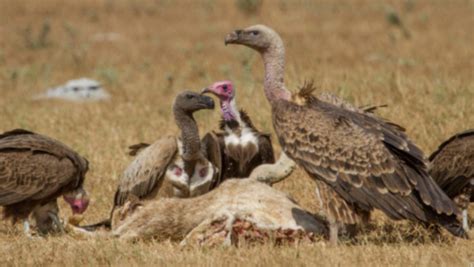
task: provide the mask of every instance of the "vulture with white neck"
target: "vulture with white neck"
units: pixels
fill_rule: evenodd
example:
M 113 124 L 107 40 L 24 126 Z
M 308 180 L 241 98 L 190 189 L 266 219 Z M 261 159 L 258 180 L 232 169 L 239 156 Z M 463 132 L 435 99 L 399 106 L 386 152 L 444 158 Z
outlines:
M 466 131 L 456 134 L 442 143 L 437 150 L 433 152 L 429 158 L 430 162 L 430 174 L 449 197 L 453 199 L 454 201 L 462 211 L 463 227 L 467 232 L 469 230 L 468 219 L 468 214 L 467 210 L 470 203 L 474 202 L 474 128 Z
M 214 109 L 214 103 L 213 98 L 193 92 L 185 91 L 176 97 L 173 107 L 175 121 L 181 132 L 181 137 L 170 136 L 162 138 L 150 145 L 142 144 L 131 146 L 132 154 L 137 154 L 136 157 L 123 173 L 115 197 L 115 206 L 121 206 L 131 194 L 140 199 L 154 198 L 157 194 L 167 197 L 190 197 L 206 193 L 219 173 L 215 166 L 202 154 L 198 127 L 192 113 L 204 109 Z
M 188 91 L 184 91 L 177 96 L 173 105 L 173 112 L 175 121 L 181 133 L 180 137 L 174 136 L 163 137 L 151 144 L 143 143 L 130 146 L 130 155 L 136 156 L 122 174 L 115 195 L 111 216 L 116 208 L 122 206 L 129 198 L 143 200 L 153 199 L 157 197 L 175 197 L 184 198 L 197 196 L 208 192 L 219 178 L 220 167 L 218 160 L 210 161 L 206 158 L 202 148 L 197 124 L 193 116 L 194 112 L 205 109 L 214 109 L 214 102 L 211 97 Z M 92 225 L 82 226 L 85 230 L 94 230 L 100 227 L 111 228 L 110 218 Z M 207 149 L 220 149 L 211 146 Z
M 231 81 L 219 81 L 204 89 L 201 93 L 209 93 L 213 94 L 219 98 L 222 115 L 220 126 L 221 131 L 208 133 L 203 139 L 203 143 L 208 147 L 208 144 L 217 143 L 220 148 L 220 159 L 222 168 L 219 183 L 229 178 L 241 178 L 248 177 L 254 168 L 262 164 L 271 164 L 275 163 L 275 159 L 272 145 L 270 135 L 259 131 L 253 124 L 250 118 L 244 110 L 238 110 L 235 97 L 235 89 Z
M 323 101 L 312 95 L 313 87 L 308 85 L 297 93 L 291 93 L 284 85 L 285 50 L 282 39 L 275 31 L 265 25 L 255 25 L 242 30 L 236 30 L 226 35 L 225 44 L 240 44 L 251 48 L 259 52 L 263 59 L 265 71 L 264 82 L 265 95 L 271 106 L 273 125 L 283 151 L 313 178 L 323 182 L 340 196 L 356 213 L 360 212 L 368 213 L 375 208 L 383 211 L 386 215 L 395 220 L 406 219 L 427 224 L 433 223 L 441 225 L 454 235 L 466 238 L 466 234 L 456 217 L 459 213 L 457 206 L 441 189 L 429 175 L 427 163 L 423 153 L 406 135 L 398 126 L 366 112 L 361 112 Z M 330 230 L 331 243 L 337 243 L 337 224 L 331 221 Z
M 21 129 L 16 129 L 0 135 L 0 205 L 4 206 L 4 218 L 12 218 L 13 222 L 23 220 L 25 234 L 30 235 L 29 215 L 33 213 L 38 223 L 38 218 L 45 218 L 40 221 L 50 218 L 60 229 L 62 225 L 55 211 L 43 215 L 42 206 L 57 206 L 56 202 L 58 197 L 63 196 L 64 200 L 70 205 L 74 214 L 81 214 L 88 208 L 89 200 L 86 192 L 83 188 L 83 184 L 88 168 L 88 161 L 70 148 L 58 141 L 43 135 Z

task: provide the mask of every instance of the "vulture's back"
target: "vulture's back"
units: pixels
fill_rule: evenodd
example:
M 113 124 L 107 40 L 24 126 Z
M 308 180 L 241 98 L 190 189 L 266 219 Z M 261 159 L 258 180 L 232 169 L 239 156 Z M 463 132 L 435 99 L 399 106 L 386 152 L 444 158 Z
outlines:
M 441 144 L 437 150 L 429 157 L 431 163 L 430 170 L 431 175 L 445 192 L 452 198 L 458 195 L 462 189 L 474 182 L 474 129 L 471 129 L 464 132 L 459 133 L 453 136 Z M 471 197 L 471 202 L 474 200 L 472 195 Z
M 74 189 L 82 185 L 85 174 L 88 169 L 88 162 L 71 149 L 60 142 L 45 136 L 21 129 L 17 129 L 12 131 L 6 132 L 0 135 L 0 204 L 5 206 L 24 203 L 26 205 L 32 206 L 33 202 L 44 202 L 57 197 L 63 193 Z

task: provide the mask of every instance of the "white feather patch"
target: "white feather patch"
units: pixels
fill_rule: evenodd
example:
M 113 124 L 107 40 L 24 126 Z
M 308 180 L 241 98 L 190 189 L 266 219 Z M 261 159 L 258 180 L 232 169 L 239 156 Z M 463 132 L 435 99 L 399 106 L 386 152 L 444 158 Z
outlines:
M 239 146 L 239 145 L 243 147 L 247 146 L 248 144 L 252 144 L 256 146 L 258 150 L 258 139 L 253 130 L 248 127 L 243 127 L 240 136 L 236 135 L 234 132 L 228 131 L 229 135 L 225 136 L 224 140 L 226 146 L 230 145 Z
M 183 151 L 182 143 L 179 139 L 178 144 L 178 156 L 174 162 L 170 166 L 167 171 L 167 177 L 174 186 L 175 194 L 181 196 L 186 196 L 181 188 L 186 188 L 189 193 L 189 196 L 195 196 L 200 195 L 206 193 L 209 189 L 214 177 L 215 171 L 214 167 L 211 162 L 207 161 L 204 163 L 197 163 L 192 177 L 189 177 L 184 170 L 184 162 L 181 156 Z M 182 170 L 178 176 L 176 169 L 179 168 Z
M 183 146 L 181 140 L 178 139 L 177 143 L 178 147 L 178 155 L 175 160 L 168 168 L 166 174 L 166 176 L 169 180 L 175 187 L 175 189 L 188 187 L 189 183 L 189 178 L 187 174 L 184 170 L 184 162 L 181 156 L 183 152 Z M 182 169 L 181 170 L 180 174 L 178 176 L 176 169 L 178 168 Z
M 211 163 L 211 162 L 206 161 L 205 165 L 200 163 L 196 164 L 195 170 L 190 182 L 190 194 L 191 196 L 195 196 L 203 194 L 209 191 L 210 186 L 213 180 L 213 178 L 215 171 L 214 167 Z M 204 172 L 204 176 L 200 176 L 203 174 Z

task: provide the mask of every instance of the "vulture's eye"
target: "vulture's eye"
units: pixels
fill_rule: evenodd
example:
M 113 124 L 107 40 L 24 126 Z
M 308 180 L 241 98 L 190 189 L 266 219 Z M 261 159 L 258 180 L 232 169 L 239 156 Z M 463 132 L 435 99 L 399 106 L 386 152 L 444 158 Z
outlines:
M 224 92 L 227 92 L 228 88 L 227 85 L 223 85 L 223 87 L 222 87 Z
M 186 98 L 190 99 L 194 98 L 194 95 L 189 94 L 185 96 L 188 97 Z
M 259 31 L 255 30 L 256 31 L 251 31 L 250 34 L 254 36 L 255 36 L 259 35 Z

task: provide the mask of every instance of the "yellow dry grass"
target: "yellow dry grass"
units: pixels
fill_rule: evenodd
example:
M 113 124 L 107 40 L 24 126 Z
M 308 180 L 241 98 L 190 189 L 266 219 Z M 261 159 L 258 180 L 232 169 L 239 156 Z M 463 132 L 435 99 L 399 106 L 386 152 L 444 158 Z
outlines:
M 474 126 L 474 0 L 341 1 L 264 1 L 260 13 L 248 14 L 237 8 L 234 1 L 105 0 L 97 1 L 24 0 L 8 1 L 0 1 L 0 131 L 21 127 L 54 137 L 69 145 L 89 159 L 91 168 L 85 185 L 90 192 L 92 202 L 86 214 L 86 222 L 94 222 L 108 215 L 118 176 L 130 160 L 125 154 L 127 145 L 142 141 L 152 141 L 164 134 L 177 132 L 170 111 L 173 97 L 184 88 L 197 90 L 216 80 L 232 79 L 238 88 L 238 103 L 250 113 L 257 127 L 272 132 L 269 107 L 262 93 L 263 66 L 259 57 L 247 48 L 223 45 L 223 37 L 232 29 L 258 23 L 268 24 L 280 32 L 287 45 L 287 85 L 294 89 L 306 79 L 313 78 L 320 89 L 333 92 L 357 104 L 389 104 L 380 114 L 405 126 L 410 136 L 428 153 L 447 137 L 457 132 Z M 360 236 L 356 244 L 344 244 L 335 248 L 319 244 L 289 247 L 257 246 L 239 248 L 181 249 L 174 244 L 149 242 L 125 243 L 110 239 L 78 240 L 68 236 L 31 240 L 24 238 L 19 228 L 5 223 L 0 224 L 0 264 L 5 265 L 227 265 L 279 265 L 284 266 L 327 265 L 417 265 L 474 266 L 474 241 L 430 237 L 427 232 L 411 224 L 387 222 L 377 215 L 375 231 Z M 113 95 L 112 101 L 86 104 L 74 104 L 57 101 L 30 101 L 32 96 L 48 87 L 83 76 L 99 79 Z M 277 187 L 294 196 L 303 206 L 315 211 L 312 182 L 300 170 Z M 204 111 L 196 116 L 202 132 L 217 128 L 218 112 Z M 389 6 L 398 12 L 413 38 L 405 39 L 397 27 L 387 22 Z M 117 38 L 113 41 L 101 40 L 101 35 L 114 32 Z M 44 25 L 49 25 L 50 31 L 43 40 L 38 37 Z M 69 214 L 67 207 L 61 202 L 63 216 Z

